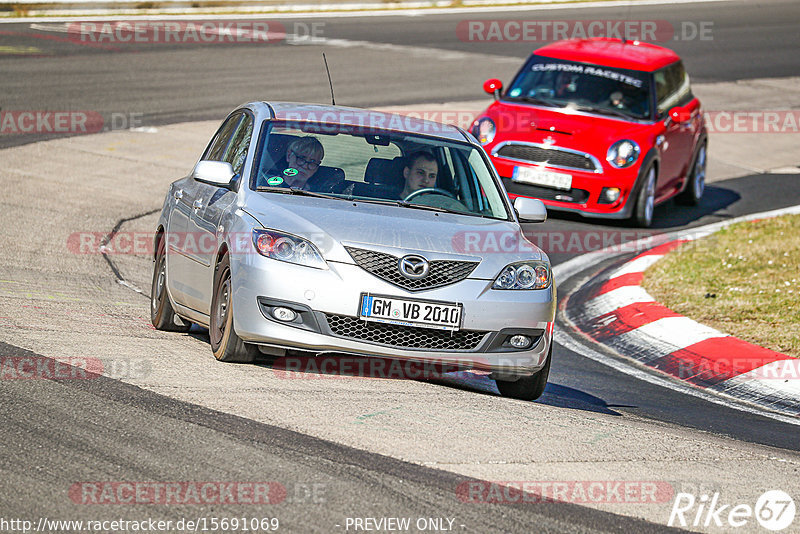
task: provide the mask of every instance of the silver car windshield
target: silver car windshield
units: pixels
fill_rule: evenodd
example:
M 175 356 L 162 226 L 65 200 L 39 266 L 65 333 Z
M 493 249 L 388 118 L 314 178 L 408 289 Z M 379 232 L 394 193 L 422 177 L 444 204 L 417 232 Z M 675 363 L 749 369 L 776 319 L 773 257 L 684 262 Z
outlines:
M 438 138 L 400 132 L 365 129 L 344 125 L 269 122 L 260 140 L 250 187 L 264 194 L 302 194 L 368 202 L 385 203 L 407 208 L 426 209 L 507 220 L 509 216 L 503 197 L 480 151 L 466 143 L 451 142 Z

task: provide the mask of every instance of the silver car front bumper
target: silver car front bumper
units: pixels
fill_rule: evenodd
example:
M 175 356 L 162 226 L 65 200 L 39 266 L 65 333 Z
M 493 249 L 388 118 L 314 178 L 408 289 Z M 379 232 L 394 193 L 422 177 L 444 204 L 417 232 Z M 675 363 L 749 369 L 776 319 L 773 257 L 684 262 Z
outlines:
M 457 363 L 509 377 L 530 375 L 544 366 L 550 349 L 555 311 L 555 287 L 542 290 L 491 290 L 491 280 L 466 279 L 448 286 L 419 292 L 410 292 L 383 281 L 356 265 L 329 261 L 329 270 L 314 269 L 278 261 L 253 254 L 232 257 L 234 329 L 244 341 L 264 345 L 305 350 L 320 353 L 346 353 L 425 362 Z M 463 317 L 460 335 L 478 343 L 466 349 L 415 348 L 401 345 L 409 341 L 407 336 L 394 346 L 390 335 L 386 341 L 378 336 L 368 340 L 351 335 L 355 329 L 362 333 L 385 326 L 357 320 L 361 293 L 463 303 Z M 301 314 L 303 323 L 289 325 L 275 320 L 268 312 L 270 303 L 293 305 Z M 500 346 L 504 338 L 519 331 L 539 337 L 528 350 L 519 351 Z M 421 332 L 422 339 L 426 338 L 427 332 Z

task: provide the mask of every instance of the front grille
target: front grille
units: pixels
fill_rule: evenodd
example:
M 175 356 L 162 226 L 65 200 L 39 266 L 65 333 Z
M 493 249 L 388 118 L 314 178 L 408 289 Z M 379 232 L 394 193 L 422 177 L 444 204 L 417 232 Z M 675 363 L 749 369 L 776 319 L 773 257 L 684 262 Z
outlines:
M 393 255 L 370 250 L 349 247 L 345 247 L 358 265 L 365 270 L 384 280 L 409 291 L 417 291 L 445 286 L 465 279 L 477 266 L 478 262 L 446 260 L 435 260 L 429 261 L 429 273 L 423 279 L 409 279 L 402 275 L 398 266 L 400 258 Z
M 488 332 L 482 331 L 472 331 L 466 330 L 452 331 L 436 330 L 418 327 L 412 327 L 364 321 L 354 317 L 329 314 L 325 314 L 328 324 L 333 335 L 349 339 L 407 349 L 430 349 L 438 351 L 472 351 L 478 346 Z
M 567 191 L 553 189 L 515 182 L 511 178 L 501 177 L 508 193 L 536 198 L 544 200 L 552 200 L 582 204 L 587 202 L 589 198 L 589 191 L 575 188 Z
M 546 164 L 561 167 L 573 168 L 585 171 L 593 172 L 598 170 L 592 158 L 584 154 L 578 154 L 562 150 L 556 147 L 548 148 L 518 144 L 508 144 L 501 147 L 496 154 L 501 157 Z

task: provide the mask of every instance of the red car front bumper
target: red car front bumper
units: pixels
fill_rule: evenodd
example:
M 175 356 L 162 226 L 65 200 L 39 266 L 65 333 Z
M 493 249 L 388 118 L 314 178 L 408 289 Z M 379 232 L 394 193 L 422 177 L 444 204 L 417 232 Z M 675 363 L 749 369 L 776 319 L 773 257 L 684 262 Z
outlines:
M 541 199 L 550 209 L 574 212 L 587 216 L 600 218 L 621 219 L 630 217 L 635 204 L 636 183 L 641 165 L 623 169 L 616 169 L 606 165 L 602 166 L 601 172 L 591 172 L 575 169 L 569 169 L 544 166 L 532 163 L 508 159 L 495 155 L 490 151 L 491 159 L 504 183 L 511 199 L 521 196 Z M 552 172 L 572 175 L 571 189 L 558 189 L 529 183 L 512 179 L 515 167 L 527 167 Z M 609 202 L 601 197 L 605 188 L 618 188 L 621 194 L 615 202 Z

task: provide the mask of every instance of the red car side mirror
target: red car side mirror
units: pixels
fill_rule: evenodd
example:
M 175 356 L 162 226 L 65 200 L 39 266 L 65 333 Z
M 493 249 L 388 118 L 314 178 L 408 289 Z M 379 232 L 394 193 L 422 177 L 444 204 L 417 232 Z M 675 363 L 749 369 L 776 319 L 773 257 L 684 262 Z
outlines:
M 499 99 L 500 92 L 502 91 L 503 86 L 502 82 L 498 79 L 489 79 L 484 82 L 483 87 L 484 91 L 493 96 L 496 100 Z
M 672 121 L 678 124 L 682 124 L 687 122 L 691 120 L 692 116 L 691 112 L 685 107 L 680 106 L 676 106 L 669 111 L 669 116 Z

